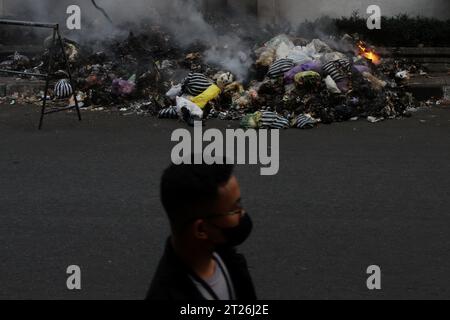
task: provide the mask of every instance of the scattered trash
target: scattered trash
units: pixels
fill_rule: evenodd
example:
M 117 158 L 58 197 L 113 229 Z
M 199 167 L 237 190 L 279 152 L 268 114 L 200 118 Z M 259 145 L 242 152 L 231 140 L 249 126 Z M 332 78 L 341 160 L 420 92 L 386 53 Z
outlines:
M 383 117 L 378 118 L 376 117 L 370 116 L 366 119 L 371 123 L 376 123 L 381 122 L 385 120 Z
M 176 105 L 175 109 L 179 115 L 182 115 L 182 110 L 184 109 L 189 111 L 191 115 L 192 115 L 200 119 L 203 118 L 203 114 L 204 114 L 203 110 L 195 103 L 189 100 L 182 97 L 177 97 L 176 100 Z
M 227 64 L 211 63 L 207 56 L 208 48 L 197 44 L 182 48 L 173 42 L 170 34 L 158 27 L 150 27 L 140 34 L 131 34 L 124 40 L 106 40 L 101 51 L 94 51 L 86 44 L 81 45 L 65 38 L 64 43 L 72 68 L 79 103 L 90 110 L 95 111 L 114 109 L 125 115 L 132 113 L 170 119 L 182 119 L 189 123 L 194 119 L 207 119 L 240 120 L 243 128 L 313 128 L 320 124 L 362 119 L 374 123 L 393 118 L 408 116 L 421 106 L 401 83 L 414 74 L 424 73 L 419 67 L 391 59 L 383 59 L 374 48 L 347 34 L 339 44 L 337 40 L 295 38 L 283 33 L 265 42 L 249 42 L 249 52 L 235 52 L 232 58 L 241 61 L 252 59 L 248 69 L 238 75 L 226 69 Z M 35 73 L 45 73 L 48 63 L 48 51 L 41 56 L 29 58 L 17 52 L 0 63 L 0 68 L 17 71 L 28 71 Z M 52 91 L 48 98 L 52 100 L 69 99 L 69 105 L 74 104 L 73 90 L 67 75 L 57 74 L 52 81 Z M 39 104 L 44 93 L 27 99 Z M 56 59 L 54 69 L 58 70 L 64 59 Z M 19 96 L 11 102 L 22 101 Z
M 407 70 L 396 73 L 396 78 L 403 80 L 409 79 L 410 77 L 409 71 L 405 71 Z M 420 74 L 422 75 L 422 71 Z
M 191 99 L 192 102 L 196 105 L 202 109 L 204 109 L 209 102 L 215 99 L 220 95 L 222 91 L 220 87 L 214 84 L 213 84 L 201 94 Z
M 329 92 L 334 94 L 338 94 L 342 93 L 340 89 L 338 87 L 336 83 L 330 75 L 328 75 L 324 80 L 328 90 L 329 90 Z
M 57 99 L 63 99 L 68 98 L 73 94 L 73 90 L 69 80 L 65 79 L 60 79 L 56 84 L 54 90 L 54 94 Z
M 271 65 L 267 74 L 268 78 L 278 78 L 282 76 L 287 72 L 288 72 L 295 67 L 295 64 L 293 60 L 289 59 L 282 59 L 277 61 Z
M 180 84 L 173 86 L 166 94 L 167 97 L 172 100 L 176 99 L 176 97 L 181 95 L 183 90 L 183 86 Z
M 379 79 L 370 73 L 366 72 L 364 72 L 363 75 L 366 80 L 371 83 L 372 86 L 374 90 L 379 91 L 381 91 L 385 86 L 386 88 L 387 82 L 385 81 L 383 81 Z
M 314 119 L 311 115 L 307 114 L 301 114 L 303 115 L 299 115 L 293 122 L 293 127 L 295 127 L 301 129 L 311 129 L 315 127 L 318 122 L 318 120 Z
M 445 86 L 443 89 L 444 93 L 443 91 L 443 99 L 442 104 L 446 105 L 450 105 L 450 86 Z
M 86 99 L 86 95 L 82 93 L 78 93 L 77 96 L 77 100 L 78 106 L 79 108 L 83 108 L 85 107 L 84 100 Z M 74 95 L 72 95 L 69 100 L 69 105 L 70 107 L 74 107 L 76 105 Z
M 118 79 L 114 79 L 112 85 L 112 92 L 113 94 L 121 97 L 125 97 L 129 96 L 135 91 L 136 85 L 135 80 L 136 82 L 136 75 L 134 75 L 128 80 L 124 80 L 120 78 Z

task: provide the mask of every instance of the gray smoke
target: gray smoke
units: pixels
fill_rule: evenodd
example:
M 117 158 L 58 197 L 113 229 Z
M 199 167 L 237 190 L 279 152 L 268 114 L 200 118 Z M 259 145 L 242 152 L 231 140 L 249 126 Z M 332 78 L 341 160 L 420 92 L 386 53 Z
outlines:
M 126 36 L 129 30 L 119 27 L 127 24 L 134 23 L 138 25 L 144 21 L 148 25 L 160 25 L 171 31 L 178 43 L 183 46 L 188 46 L 197 42 L 202 42 L 208 49 L 204 54 L 205 61 L 219 65 L 224 69 L 232 72 L 240 79 L 245 78 L 250 63 L 249 57 L 251 50 L 240 37 L 229 31 L 224 33 L 216 31 L 207 21 L 199 8 L 200 3 L 217 3 L 221 1 L 213 0 L 95 0 L 97 4 L 106 10 L 113 21 L 113 25 L 94 7 L 91 0 L 3 0 L 7 11 L 12 12 L 20 19 L 55 21 L 65 25 L 66 9 L 69 5 L 79 5 L 82 10 L 83 31 L 68 33 L 69 36 L 78 40 L 92 40 Z M 279 20 L 296 25 L 307 19 L 312 20 L 322 15 L 339 16 L 347 16 L 356 10 L 363 14 L 369 4 L 380 4 L 384 15 L 393 15 L 401 13 L 417 14 L 448 19 L 450 1 L 446 0 L 304 0 L 227 0 L 229 4 L 243 7 L 253 2 L 258 4 L 260 17 L 273 21 L 274 16 Z M 259 26 L 255 23 L 253 28 L 258 30 Z M 244 11 L 239 9 L 235 14 Z M 244 16 L 248 20 L 250 16 Z
M 113 25 L 107 20 L 103 14 L 94 7 L 91 0 L 42 0 L 38 1 L 32 0 L 9 0 L 10 11 L 15 13 L 22 19 L 55 21 L 65 25 L 66 9 L 69 5 L 79 5 L 82 12 L 82 30 L 74 32 L 64 32 L 70 37 L 79 41 L 87 40 L 91 42 L 111 38 L 126 37 L 130 31 L 121 26 L 133 24 L 138 25 L 143 23 L 147 25 L 162 26 L 170 31 L 179 45 L 186 47 L 196 43 L 201 43 L 210 49 L 203 53 L 206 62 L 218 65 L 227 71 L 231 72 L 239 79 L 244 79 L 251 63 L 249 58 L 250 50 L 239 36 L 229 33 L 220 33 L 207 22 L 199 6 L 199 1 L 177 0 L 96 0 L 96 4 L 104 9 L 111 18 Z

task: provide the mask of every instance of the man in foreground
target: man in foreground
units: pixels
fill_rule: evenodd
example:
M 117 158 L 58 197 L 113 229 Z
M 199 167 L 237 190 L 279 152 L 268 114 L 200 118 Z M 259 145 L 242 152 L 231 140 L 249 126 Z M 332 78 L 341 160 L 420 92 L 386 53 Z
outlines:
M 205 300 L 256 300 L 256 296 L 245 258 L 236 252 L 235 247 L 241 245 L 249 236 L 253 227 L 251 219 L 242 206 L 240 188 L 237 179 L 233 174 L 233 166 L 229 165 L 172 165 L 163 174 L 161 185 L 161 199 L 171 224 L 172 234 L 167 242 L 165 252 L 160 262 L 147 297 L 148 300 L 200 301 Z

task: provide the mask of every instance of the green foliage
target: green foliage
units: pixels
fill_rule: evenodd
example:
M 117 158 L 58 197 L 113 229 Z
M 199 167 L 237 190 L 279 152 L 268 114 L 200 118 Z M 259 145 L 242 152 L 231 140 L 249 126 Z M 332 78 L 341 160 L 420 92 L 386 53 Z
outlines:
M 312 22 L 306 21 L 300 25 L 299 33 L 316 36 L 323 34 L 339 36 L 345 33 L 352 34 L 358 33 L 364 39 L 374 44 L 382 46 L 399 46 L 414 47 L 420 45 L 438 47 L 450 47 L 450 20 L 445 21 L 432 18 L 422 17 L 411 17 L 405 14 L 398 15 L 393 17 L 382 17 L 382 30 L 369 30 L 367 27 L 367 18 L 360 16 L 358 12 L 354 12 L 350 17 L 342 17 L 338 19 L 334 19 L 327 17 L 323 17 Z

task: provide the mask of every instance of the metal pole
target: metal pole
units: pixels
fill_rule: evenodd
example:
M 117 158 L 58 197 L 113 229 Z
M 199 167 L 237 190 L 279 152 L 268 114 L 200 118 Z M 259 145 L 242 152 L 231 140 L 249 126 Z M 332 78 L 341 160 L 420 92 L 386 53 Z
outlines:
M 56 39 L 57 29 L 56 27 L 53 31 L 52 44 L 49 50 L 49 58 L 47 72 L 46 82 L 45 86 L 44 95 L 41 113 L 39 125 L 39 130 L 41 130 L 42 129 L 45 112 L 46 109 L 47 95 L 49 89 L 50 75 L 52 74 L 51 69 L 52 69 L 54 50 L 56 43 Z
M 34 73 L 22 72 L 18 71 L 6 70 L 0 69 L 0 73 L 12 74 L 13 75 L 20 75 L 34 77 L 40 77 L 44 78 L 47 77 L 47 74 Z
M 69 80 L 72 87 L 73 95 L 74 96 L 75 108 L 76 109 L 79 121 L 83 120 L 82 119 L 78 101 L 77 96 L 76 86 L 75 86 L 72 75 L 70 66 L 65 50 L 64 43 L 59 31 L 59 26 L 56 30 L 60 47 L 61 47 L 62 53 L 64 60 L 67 72 L 69 76 Z
M 0 19 L 0 25 L 20 26 L 31 27 L 36 27 L 54 29 L 58 27 L 58 25 L 57 24 L 53 24 L 37 22 L 21 21 L 14 20 Z

